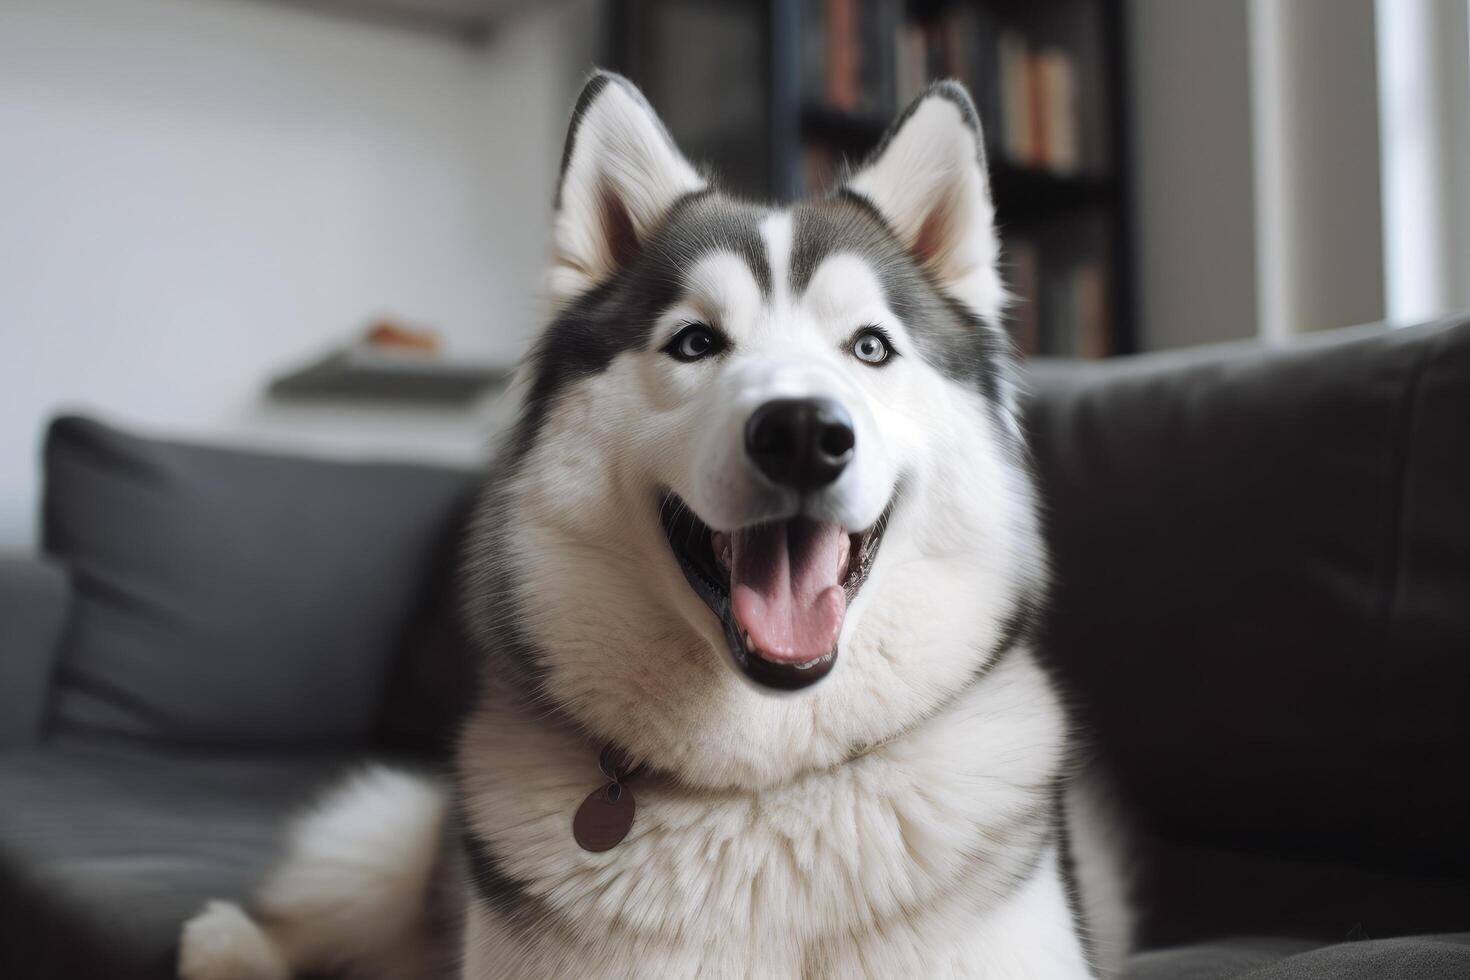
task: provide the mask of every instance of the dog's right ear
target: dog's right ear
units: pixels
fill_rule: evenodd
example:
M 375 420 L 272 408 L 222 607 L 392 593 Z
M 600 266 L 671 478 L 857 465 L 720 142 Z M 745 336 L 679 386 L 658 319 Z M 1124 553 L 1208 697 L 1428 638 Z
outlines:
M 707 184 L 676 148 L 666 130 L 638 89 L 624 77 L 600 70 L 588 78 L 574 109 L 564 148 L 556 202 L 553 261 L 548 286 L 557 305 L 607 280 L 635 257 L 677 200 Z
M 978 114 L 966 89 L 955 81 L 934 82 L 899 116 L 871 158 L 847 181 L 846 190 L 868 201 L 885 219 L 910 254 L 940 288 L 994 324 L 1007 297 L 999 274 L 999 248 Z

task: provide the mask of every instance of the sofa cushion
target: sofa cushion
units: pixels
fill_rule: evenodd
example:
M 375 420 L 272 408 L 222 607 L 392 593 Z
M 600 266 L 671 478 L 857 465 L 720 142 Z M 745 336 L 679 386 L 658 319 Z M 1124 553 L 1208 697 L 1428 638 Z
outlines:
M 179 741 L 194 745 L 339 744 L 360 742 L 371 733 L 391 659 L 399 649 L 451 540 L 445 529 L 460 515 L 475 479 L 466 472 L 417 465 L 331 461 L 195 446 L 128 435 L 86 418 L 64 417 L 52 423 L 45 449 L 44 546 L 71 568 L 76 599 L 60 653 L 49 723 L 51 731 L 98 737 Z
M 167 754 L 106 746 L 57 745 L 0 754 L 0 887 L 0 977 L 105 977 L 115 980 L 173 977 L 179 927 L 209 898 L 245 899 L 276 856 L 291 815 L 332 784 L 353 762 L 335 753 L 284 759 Z
M 1194 863 L 1197 853 L 1291 855 L 1305 862 L 1381 871 L 1406 880 L 1470 882 L 1470 773 L 1470 488 L 1470 323 L 1461 318 L 1402 330 L 1356 329 L 1277 347 L 1246 345 L 1144 356 L 1089 367 L 1034 368 L 1028 418 L 1045 504 L 1057 586 L 1045 644 L 1136 815 L 1155 837 L 1184 846 L 1143 867 L 1145 942 L 1179 943 L 1244 929 L 1339 939 L 1358 923 L 1380 936 L 1344 892 L 1328 887 L 1296 909 L 1221 886 Z M 1443 925 L 1412 917 L 1430 908 L 1402 903 L 1392 928 L 1430 932 Z
M 1330 860 L 1310 854 L 1164 840 L 1137 832 L 1130 839 L 1129 865 L 1135 885 L 1133 898 L 1142 909 L 1143 940 L 1149 945 L 1171 945 L 1224 935 L 1284 935 L 1328 941 L 1470 930 L 1470 879 L 1449 869 L 1406 871 L 1383 867 L 1362 858 L 1342 857 Z
M 39 556 L 16 556 L 0 554 L 0 683 L 0 750 L 35 743 L 40 731 L 56 651 L 68 611 L 71 593 L 62 567 Z
M 1134 957 L 1121 980 L 1456 980 L 1470 975 L 1470 932 L 1382 940 L 1347 942 L 1324 946 L 1297 940 L 1275 939 L 1241 939 L 1147 952 Z

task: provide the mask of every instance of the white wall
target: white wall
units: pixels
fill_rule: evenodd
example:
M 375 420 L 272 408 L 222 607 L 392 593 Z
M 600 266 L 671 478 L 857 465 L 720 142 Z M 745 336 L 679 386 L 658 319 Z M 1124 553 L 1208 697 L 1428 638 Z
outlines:
M 1260 334 L 1276 340 L 1297 333 L 1383 320 L 1385 312 L 1378 85 L 1374 0 L 1251 0 L 1253 81 L 1256 138 L 1257 254 Z
M 484 47 L 245 0 L 5 0 L 0 5 L 0 547 L 26 546 L 34 537 L 39 440 L 45 419 L 60 408 L 79 408 L 152 431 L 331 451 L 466 460 L 480 453 L 488 408 L 467 412 L 291 406 L 266 402 L 261 389 L 271 374 L 312 357 L 381 311 L 439 327 L 457 354 L 513 358 L 536 323 L 549 208 L 564 120 L 589 50 L 592 23 L 576 5 L 548 5 L 504 28 Z
M 1148 350 L 1254 336 L 1256 319 L 1255 223 L 1249 25 L 1245 0 L 1130 0 L 1127 8 L 1138 309 L 1140 346 Z
M 1385 310 L 1373 0 L 1129 0 L 1127 6 L 1140 346 L 1153 349 L 1262 336 L 1270 338 L 1382 319 Z

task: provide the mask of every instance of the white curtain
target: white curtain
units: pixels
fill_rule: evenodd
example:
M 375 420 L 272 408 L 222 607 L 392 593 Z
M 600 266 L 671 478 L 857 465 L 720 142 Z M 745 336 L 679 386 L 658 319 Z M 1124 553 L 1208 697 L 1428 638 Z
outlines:
M 1382 148 L 1386 313 L 1391 321 L 1407 323 L 1470 308 L 1470 4 L 1465 0 L 1377 0 L 1378 63 Z
M 1250 79 L 1254 154 L 1258 333 L 1268 338 L 1381 320 L 1385 315 L 1383 214 L 1380 205 L 1380 139 L 1375 50 L 1375 0 L 1250 0 Z

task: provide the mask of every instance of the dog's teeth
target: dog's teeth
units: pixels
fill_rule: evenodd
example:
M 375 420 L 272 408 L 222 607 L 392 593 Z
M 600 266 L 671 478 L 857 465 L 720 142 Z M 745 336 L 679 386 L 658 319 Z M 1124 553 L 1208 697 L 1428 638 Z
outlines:
M 711 539 L 712 549 L 717 559 L 727 570 L 731 567 L 731 537 L 727 532 L 712 532 Z

